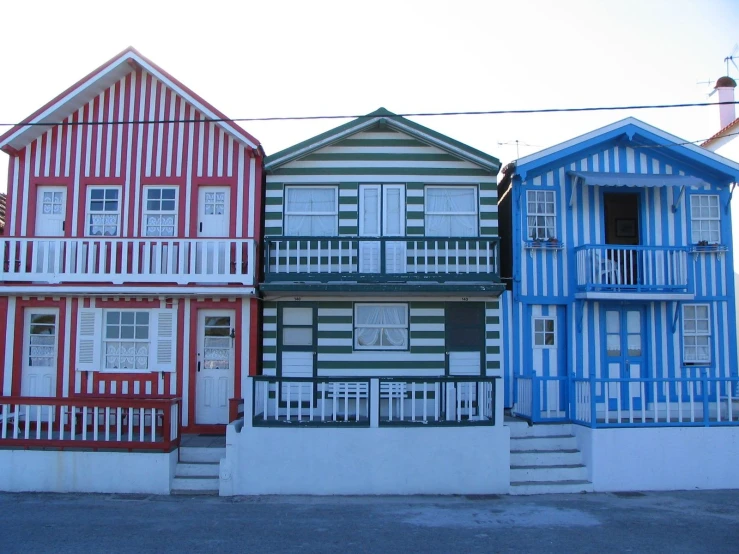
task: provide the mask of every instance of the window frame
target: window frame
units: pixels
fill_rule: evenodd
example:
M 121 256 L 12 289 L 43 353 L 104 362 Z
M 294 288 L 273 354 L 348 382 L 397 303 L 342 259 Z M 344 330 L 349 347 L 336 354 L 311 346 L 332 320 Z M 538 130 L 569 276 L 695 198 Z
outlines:
M 150 369 L 150 363 L 153 339 L 152 334 L 152 323 L 153 315 L 151 310 L 141 309 L 115 309 L 111 308 L 102 310 L 102 328 L 101 357 L 100 371 L 104 373 L 150 373 L 155 370 Z M 146 330 L 147 328 L 147 338 L 145 342 L 147 343 L 146 368 L 137 368 L 135 360 L 136 354 L 134 356 L 134 368 L 122 368 L 124 367 L 112 368 L 108 367 L 108 360 L 107 347 L 108 343 L 116 342 L 120 344 L 124 342 L 143 343 L 144 340 L 134 338 L 123 340 L 120 338 L 108 338 L 108 315 L 114 313 L 118 313 L 120 317 L 124 313 L 132 313 L 136 314 L 145 313 L 147 317 Z M 136 316 L 134 316 L 134 336 L 136 333 Z M 123 324 L 119 321 L 119 327 Z
M 470 184 L 462 184 L 458 185 L 450 184 L 428 184 L 424 185 L 423 194 L 424 235 L 427 237 L 451 237 L 455 235 L 436 235 L 428 233 L 428 216 L 474 216 L 475 219 L 474 234 L 469 236 L 469 238 L 475 238 L 480 236 L 480 217 L 479 190 L 478 186 Z M 473 193 L 473 202 L 475 209 L 472 211 L 460 211 L 456 212 L 442 211 L 430 211 L 428 208 L 429 204 L 427 191 L 431 189 L 447 189 L 452 190 L 467 189 L 471 189 Z
M 353 335 L 353 351 L 410 351 L 410 308 L 409 303 L 399 302 L 356 302 L 353 307 L 352 329 Z M 378 325 L 358 325 L 358 312 L 360 308 L 365 306 L 376 307 L 391 307 L 402 306 L 405 320 L 404 324 L 395 325 L 391 324 Z M 377 346 L 364 346 L 359 344 L 359 329 L 380 329 L 380 342 L 382 342 L 382 334 L 385 329 L 403 329 L 406 331 L 405 340 L 405 344 L 400 346 L 385 346 L 381 344 Z
M 283 236 L 301 236 L 299 235 L 287 235 L 286 231 L 287 225 L 288 216 L 333 216 L 333 224 L 334 233 L 325 235 L 326 237 L 335 236 L 339 234 L 339 185 L 285 185 L 283 192 Z M 329 212 L 289 212 L 288 198 L 289 194 L 288 189 L 304 190 L 331 189 L 334 194 L 334 210 Z M 307 236 L 322 236 L 320 235 L 304 235 Z
M 534 349 L 557 349 L 557 321 L 555 316 L 534 316 L 532 319 L 532 345 Z M 545 321 L 545 328 L 541 331 L 537 331 L 536 326 L 537 321 Z M 546 330 L 546 322 L 552 321 L 552 330 L 550 331 Z M 552 337 L 552 343 L 547 345 L 546 338 L 550 333 Z M 537 338 L 538 334 L 542 336 L 544 342 L 537 344 Z
M 315 350 L 317 343 L 317 312 L 316 308 L 313 304 L 302 302 L 297 303 L 290 303 L 280 307 L 278 331 L 278 343 L 282 351 L 297 351 L 302 352 Z M 311 329 L 311 344 L 299 344 L 301 345 L 291 344 L 287 345 L 284 341 L 284 332 L 285 328 L 292 329 Z M 290 323 L 285 321 L 285 310 L 288 309 L 302 309 L 311 310 L 311 324 L 298 324 Z
M 558 240 L 557 193 L 553 190 L 548 190 L 542 186 L 535 189 L 530 189 L 526 191 L 526 219 L 525 223 L 526 233 L 525 241 L 534 242 L 544 242 L 552 240 Z M 537 230 L 541 229 L 547 235 L 547 231 L 546 218 L 553 218 L 552 236 L 539 236 L 538 232 L 532 236 L 532 229 Z M 536 224 L 532 227 L 530 222 L 530 218 L 544 218 L 545 222 L 543 228 Z M 544 194 L 545 198 L 543 204 L 544 208 L 544 212 L 538 212 L 539 202 L 535 195 Z M 547 204 L 552 204 L 552 212 L 547 214 L 546 209 Z M 529 210 L 531 203 L 538 208 L 533 212 Z M 529 199 L 533 193 L 534 200 Z M 551 201 L 547 198 L 551 194 Z
M 712 363 L 712 336 L 711 307 L 709 303 L 691 303 L 682 305 L 681 339 L 682 341 L 682 364 L 686 366 L 710 366 Z M 696 341 L 693 345 L 689 345 L 685 342 L 687 337 L 692 337 L 696 339 L 700 337 L 707 337 L 706 347 L 708 352 L 708 358 L 705 360 L 698 360 L 697 355 L 699 346 Z M 698 330 L 698 321 L 703 321 L 703 318 L 687 318 L 686 313 L 686 308 L 694 308 L 697 316 L 697 309 L 702 307 L 706 308 L 707 314 L 705 319 L 707 330 L 703 332 Z M 689 347 L 695 349 L 696 354 L 695 359 L 689 360 L 686 355 L 686 351 Z M 686 332 L 686 321 L 693 320 L 695 323 L 695 329 L 690 332 Z
M 722 231 L 721 204 L 719 194 L 700 193 L 690 194 L 690 237 L 691 243 L 696 245 L 705 240 L 708 245 L 717 244 L 721 244 L 722 236 Z M 693 204 L 694 200 L 700 201 L 704 199 L 715 199 L 716 203 L 717 216 L 705 218 L 701 216 L 697 217 L 693 217 Z M 696 227 L 701 227 L 702 222 L 717 222 L 717 229 L 718 237 L 715 241 L 710 238 L 711 229 L 706 230 L 702 229 L 696 229 Z M 704 233 L 709 233 L 709 238 L 704 238 Z M 700 234 L 697 241 L 695 236 L 696 232 Z M 709 210 L 715 206 L 707 205 Z M 698 205 L 699 209 L 705 207 L 702 205 Z
M 179 233 L 179 187 L 170 185 L 144 185 L 143 190 L 141 230 L 141 236 L 155 238 L 176 238 Z M 156 215 L 160 216 L 167 215 L 174 215 L 173 235 L 152 234 L 148 234 L 147 216 Z M 165 211 L 161 209 L 161 202 L 166 199 L 160 198 L 154 201 L 160 202 L 160 210 L 148 210 L 148 204 L 149 200 L 148 195 L 150 191 L 159 189 L 161 191 L 170 190 L 174 191 L 174 210 L 170 211 Z M 161 224 L 157 226 L 161 229 Z
M 84 237 L 98 238 L 122 237 L 122 229 L 122 187 L 118 185 L 100 185 L 92 184 L 86 186 L 85 222 L 84 223 Z M 118 207 L 116 212 L 98 211 L 92 212 L 92 193 L 97 190 L 107 191 L 112 190 L 116 191 Z M 115 215 L 117 219 L 116 224 L 116 233 L 111 235 L 106 235 L 104 232 L 105 224 L 102 225 L 103 229 L 103 234 L 92 234 L 91 229 L 93 226 L 91 219 L 92 215 Z M 105 204 L 105 191 L 102 200 Z

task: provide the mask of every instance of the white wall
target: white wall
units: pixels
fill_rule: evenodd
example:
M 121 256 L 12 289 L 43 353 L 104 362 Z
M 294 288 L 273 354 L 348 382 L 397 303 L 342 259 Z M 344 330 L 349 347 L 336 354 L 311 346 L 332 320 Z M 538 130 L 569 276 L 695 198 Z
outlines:
M 237 426 L 230 424 L 227 429 L 227 455 L 221 462 L 221 495 L 260 494 L 304 494 L 327 495 L 380 494 L 478 494 L 507 493 L 509 488 L 510 452 L 509 428 L 501 426 L 490 427 L 356 428 L 275 428 L 245 427 L 237 431 Z
M 168 453 L 91 452 L 85 451 L 0 450 L 0 490 L 14 492 L 77 492 L 169 494 L 171 482 L 178 457 L 178 450 Z
M 618 491 L 652 490 L 725 489 L 739 488 L 739 427 L 690 427 L 656 428 L 593 429 L 577 425 L 573 425 L 595 492 Z

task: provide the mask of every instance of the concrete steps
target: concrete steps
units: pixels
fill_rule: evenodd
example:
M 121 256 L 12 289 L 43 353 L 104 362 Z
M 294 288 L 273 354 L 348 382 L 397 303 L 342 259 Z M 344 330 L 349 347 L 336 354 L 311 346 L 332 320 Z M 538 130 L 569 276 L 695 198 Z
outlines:
M 577 441 L 570 424 L 536 424 L 530 427 L 526 422 L 508 422 L 511 432 L 511 441 L 510 494 L 519 495 L 562 493 L 593 492 L 592 484 L 588 480 L 587 467 L 583 464 L 581 452 L 577 449 Z
M 181 447 L 179 451 L 179 461 L 177 465 L 171 487 L 171 494 L 205 494 L 218 495 L 219 489 L 219 471 L 220 461 L 226 454 L 225 448 L 201 447 Z

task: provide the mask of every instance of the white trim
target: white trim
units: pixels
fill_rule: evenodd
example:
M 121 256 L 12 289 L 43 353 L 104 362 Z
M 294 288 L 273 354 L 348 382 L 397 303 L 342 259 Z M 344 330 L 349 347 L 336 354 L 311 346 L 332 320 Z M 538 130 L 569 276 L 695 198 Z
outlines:
M 256 158 L 249 158 L 249 203 L 248 226 L 248 237 L 252 239 L 255 235 L 255 219 L 257 211 L 255 207 L 256 195 L 256 178 L 255 174 L 256 168 Z
M 27 148 L 24 169 L 23 192 L 24 190 L 21 212 L 21 236 L 27 236 L 28 203 L 30 191 L 30 157 L 31 159 L 30 150 L 30 145 L 25 148 Z M 17 212 L 17 208 L 14 205 L 13 209 Z M 17 195 L 13 199 L 17 201 Z
M 62 385 L 62 397 L 69 397 L 70 379 L 70 371 L 71 366 L 70 362 L 71 344 L 72 333 L 68 330 L 72 329 L 71 325 L 72 309 L 72 297 L 65 298 L 65 328 L 64 339 Z
M 200 286 L 196 287 L 184 286 L 116 286 L 114 294 L 109 286 L 103 285 L 99 287 L 83 286 L 53 286 L 53 296 L 82 295 L 86 297 L 114 297 L 153 295 L 160 295 L 180 297 L 188 297 L 202 295 L 209 297 L 229 297 L 256 296 L 256 290 L 254 286 L 248 287 L 216 287 Z M 0 290 L 0 295 L 20 295 L 49 296 L 51 290 L 49 285 L 30 286 L 13 286 L 1 285 Z M 284 292 L 279 294 L 284 297 Z
M 181 348 L 182 358 L 182 392 L 182 409 L 181 418 L 183 427 L 188 425 L 189 415 L 189 404 L 190 400 L 189 395 L 190 363 L 190 348 Z M 184 318 L 183 337 L 188 346 L 193 338 L 191 327 L 191 301 L 189 298 L 184 300 Z
M 629 300 L 645 302 L 662 301 L 678 301 L 693 300 L 696 295 L 689 293 L 621 293 L 599 292 L 587 292 L 583 293 L 576 293 L 575 299 L 602 300 Z
M 13 366 L 14 344 L 15 327 L 16 298 L 12 295 L 8 300 L 5 340 L 4 372 L 3 373 L 3 396 L 11 396 Z
M 240 147 L 239 148 L 237 163 L 237 186 L 236 209 L 235 211 L 236 215 L 236 237 L 243 237 L 243 222 L 244 212 L 243 208 L 244 198 L 244 149 Z

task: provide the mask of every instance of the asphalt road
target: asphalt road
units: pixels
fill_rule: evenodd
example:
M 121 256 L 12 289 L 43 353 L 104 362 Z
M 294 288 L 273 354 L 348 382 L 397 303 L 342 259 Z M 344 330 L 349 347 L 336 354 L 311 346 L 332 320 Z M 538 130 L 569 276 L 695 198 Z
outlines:
M 689 492 L 556 495 L 522 497 L 500 496 L 476 497 L 239 497 L 229 498 L 132 495 L 30 494 L 0 494 L 0 553 L 77 552 L 292 552 L 383 552 L 463 553 L 482 552 L 712 552 L 739 552 L 739 491 L 695 491 Z

